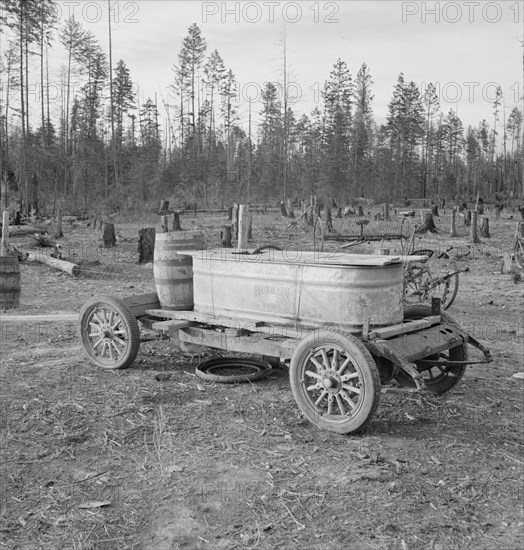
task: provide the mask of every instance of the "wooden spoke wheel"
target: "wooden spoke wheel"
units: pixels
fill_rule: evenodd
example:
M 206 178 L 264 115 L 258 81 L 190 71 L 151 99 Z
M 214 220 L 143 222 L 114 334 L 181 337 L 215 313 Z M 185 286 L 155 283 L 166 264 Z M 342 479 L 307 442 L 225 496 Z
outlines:
M 320 330 L 312 333 L 299 342 L 292 357 L 290 365 L 290 376 L 292 392 L 298 405 L 306 417 L 319 428 L 339 433 L 351 433 L 362 429 L 371 418 L 378 407 L 380 391 L 380 383 L 379 374 L 372 356 L 361 341 L 350 335 L 324 330 Z
M 426 366 L 419 364 L 415 361 L 415 364 L 423 376 L 428 391 L 437 394 L 441 394 L 446 392 L 453 388 L 463 377 L 467 367 L 466 365 L 454 365 L 446 366 L 442 365 Z M 424 358 L 427 360 L 467 361 L 467 344 L 462 344 L 444 352 Z M 408 306 L 404 309 L 404 321 L 411 321 L 423 318 L 431 315 L 431 307 L 423 304 Z M 394 376 L 398 383 L 404 387 L 415 388 L 416 385 L 413 379 L 401 370 Z M 441 313 L 441 317 L 443 321 L 458 327 L 457 322 L 448 314 Z
M 116 297 L 104 296 L 90 299 L 80 311 L 79 334 L 82 346 L 89 359 L 97 366 L 107 369 L 118 369 L 125 368 L 132 364 L 136 357 L 140 346 L 140 333 L 137 321 L 124 302 Z

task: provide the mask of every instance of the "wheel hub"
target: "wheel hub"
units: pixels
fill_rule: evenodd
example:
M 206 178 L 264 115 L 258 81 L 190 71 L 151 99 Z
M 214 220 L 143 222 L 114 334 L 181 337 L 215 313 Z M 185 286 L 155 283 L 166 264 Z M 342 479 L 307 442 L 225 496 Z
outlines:
M 334 394 L 339 392 L 342 386 L 342 381 L 339 374 L 333 370 L 327 370 L 323 373 L 321 383 L 322 387 L 330 393 Z

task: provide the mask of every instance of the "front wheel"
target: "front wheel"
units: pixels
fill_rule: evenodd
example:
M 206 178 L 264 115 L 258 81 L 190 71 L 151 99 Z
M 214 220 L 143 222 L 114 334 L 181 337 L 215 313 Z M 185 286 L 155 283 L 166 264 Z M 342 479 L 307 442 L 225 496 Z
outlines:
M 371 418 L 378 407 L 380 392 L 380 380 L 378 371 L 372 356 L 361 341 L 350 335 L 323 330 L 319 330 L 312 333 L 299 342 L 292 357 L 290 365 L 290 375 L 291 387 L 295 400 L 306 417 L 315 425 L 321 429 L 339 433 L 351 433 L 362 429 Z
M 462 378 L 466 371 L 467 365 L 457 365 L 445 366 L 441 365 L 425 366 L 419 364 L 415 361 L 417 368 L 422 375 L 428 391 L 435 394 L 442 394 L 452 389 Z M 468 356 L 467 351 L 467 344 L 462 344 L 440 353 L 426 357 L 423 359 L 434 360 L 441 359 L 451 361 L 467 361 Z M 431 307 L 423 304 L 408 306 L 404 309 L 404 321 L 407 322 L 421 319 L 432 315 L 432 311 Z M 416 385 L 413 379 L 400 369 L 395 376 L 396 381 L 403 387 L 416 388 Z M 441 317 L 442 321 L 458 327 L 457 322 L 448 314 L 441 313 Z
M 136 357 L 140 346 L 140 332 L 137 321 L 125 303 L 118 298 L 110 296 L 101 296 L 90 300 L 83 306 L 80 313 L 79 328 L 80 341 L 85 352 L 91 361 L 99 367 L 107 369 L 118 369 L 125 368 L 132 364 Z

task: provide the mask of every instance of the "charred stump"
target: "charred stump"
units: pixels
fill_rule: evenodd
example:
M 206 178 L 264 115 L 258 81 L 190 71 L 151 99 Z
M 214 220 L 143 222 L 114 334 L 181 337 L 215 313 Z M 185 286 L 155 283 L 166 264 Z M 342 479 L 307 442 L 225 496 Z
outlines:
M 221 242 L 221 246 L 224 248 L 232 248 L 232 229 L 231 225 L 227 226 L 223 226 L 220 236 Z
M 153 261 L 155 244 L 155 235 L 156 233 L 155 228 L 146 228 L 139 230 L 138 251 L 138 264 L 147 263 Z
M 332 212 L 331 207 L 327 206 L 326 209 L 326 228 L 329 233 L 333 233 L 334 229 L 333 227 L 332 216 Z
M 103 233 L 102 237 L 103 243 L 104 248 L 110 248 L 116 246 L 116 241 L 115 228 L 113 223 L 103 223 Z
M 417 233 L 425 233 L 429 232 L 434 233 L 438 233 L 439 231 L 437 227 L 436 227 L 433 219 L 433 215 L 431 212 L 427 212 L 426 214 L 425 212 L 425 217 L 424 222 L 421 227 L 417 229 Z
M 489 225 L 489 220 L 487 217 L 483 217 L 481 222 L 480 231 L 481 236 L 485 238 L 490 238 Z

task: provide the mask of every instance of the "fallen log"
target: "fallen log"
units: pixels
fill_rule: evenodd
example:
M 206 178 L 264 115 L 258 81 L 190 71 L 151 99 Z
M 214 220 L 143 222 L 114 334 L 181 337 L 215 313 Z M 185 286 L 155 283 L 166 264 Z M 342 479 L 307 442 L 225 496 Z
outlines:
M 80 267 L 76 264 L 71 263 L 64 260 L 60 260 L 43 254 L 39 254 L 29 253 L 28 258 L 29 261 L 35 261 L 49 266 L 67 273 L 75 277 L 79 275 L 80 271 Z
M 21 225 L 17 226 L 9 226 L 9 236 L 16 236 L 31 235 L 36 233 L 43 234 L 47 232 L 49 228 L 44 228 L 39 226 L 29 225 Z

